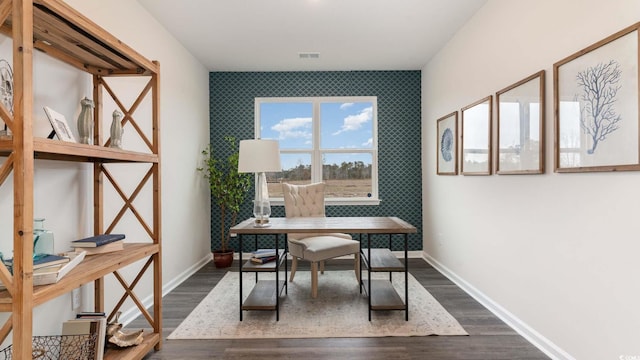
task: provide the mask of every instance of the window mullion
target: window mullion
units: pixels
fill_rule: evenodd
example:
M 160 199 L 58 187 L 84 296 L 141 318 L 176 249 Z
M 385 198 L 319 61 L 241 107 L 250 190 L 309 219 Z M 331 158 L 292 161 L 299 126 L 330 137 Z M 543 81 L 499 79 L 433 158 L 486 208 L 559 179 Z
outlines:
M 320 137 L 320 101 L 314 99 L 313 104 L 313 117 L 312 121 L 313 131 L 312 138 L 313 136 L 313 140 L 312 165 L 312 182 L 322 182 L 322 155 L 320 151 L 321 138 Z

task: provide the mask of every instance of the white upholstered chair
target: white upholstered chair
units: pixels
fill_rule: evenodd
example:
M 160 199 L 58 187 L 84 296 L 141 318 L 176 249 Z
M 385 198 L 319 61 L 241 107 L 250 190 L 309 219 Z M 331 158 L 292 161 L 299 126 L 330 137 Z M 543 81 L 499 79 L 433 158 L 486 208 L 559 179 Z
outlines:
M 318 265 L 320 270 L 324 274 L 324 261 L 330 259 L 347 255 L 354 254 L 355 260 L 354 268 L 358 284 L 360 284 L 360 245 L 358 241 L 352 239 L 349 234 L 339 233 L 318 234 L 310 233 L 289 233 L 287 237 L 289 252 L 292 256 L 292 266 L 289 281 L 293 281 L 297 267 L 297 263 L 299 259 L 311 262 L 311 274 L 312 298 L 317 297 L 318 285 Z M 303 185 L 295 185 L 283 183 L 283 187 L 286 217 L 325 217 L 324 193 L 325 183 L 318 183 Z

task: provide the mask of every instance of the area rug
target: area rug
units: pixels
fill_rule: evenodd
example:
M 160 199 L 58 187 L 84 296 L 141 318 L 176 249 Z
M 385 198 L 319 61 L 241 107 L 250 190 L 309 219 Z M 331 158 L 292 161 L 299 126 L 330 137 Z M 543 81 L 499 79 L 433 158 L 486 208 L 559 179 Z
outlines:
M 280 296 L 280 319 L 276 321 L 276 311 L 243 311 L 243 321 L 239 321 L 239 288 L 237 272 L 228 272 L 182 323 L 169 335 L 168 339 L 233 339 L 358 337 L 456 335 L 468 335 L 461 326 L 413 276 L 409 273 L 409 321 L 405 321 L 405 311 L 373 311 L 371 321 L 368 320 L 368 298 L 359 292 L 357 282 L 353 271 L 327 271 L 319 276 L 318 297 L 313 299 L 310 294 L 310 271 L 298 271 L 293 282 L 288 282 L 288 294 Z M 255 274 L 243 273 L 243 297 L 247 296 L 255 282 Z M 404 273 L 393 273 L 393 284 L 404 299 Z M 373 273 L 372 278 L 388 279 L 388 273 Z M 260 273 L 260 279 L 274 278 L 274 273 Z

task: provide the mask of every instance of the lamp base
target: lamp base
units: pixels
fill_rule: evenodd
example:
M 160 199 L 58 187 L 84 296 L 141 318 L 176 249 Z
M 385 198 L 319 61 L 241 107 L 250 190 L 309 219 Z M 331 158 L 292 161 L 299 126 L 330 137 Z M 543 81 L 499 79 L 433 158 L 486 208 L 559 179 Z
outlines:
M 255 219 L 254 223 L 254 227 L 262 228 L 266 227 L 270 227 L 272 225 L 269 223 L 269 219 Z

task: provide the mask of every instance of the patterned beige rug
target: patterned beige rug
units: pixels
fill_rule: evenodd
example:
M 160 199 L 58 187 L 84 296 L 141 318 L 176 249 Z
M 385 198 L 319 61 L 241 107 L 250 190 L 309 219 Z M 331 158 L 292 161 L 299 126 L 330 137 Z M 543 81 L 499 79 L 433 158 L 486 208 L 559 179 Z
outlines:
M 244 311 L 243 321 L 239 321 L 239 293 L 237 272 L 228 272 L 216 286 L 178 327 L 169 335 L 168 339 L 300 338 L 349 337 L 417 336 L 440 335 L 468 335 L 460 325 L 413 276 L 409 274 L 409 321 L 405 321 L 405 311 L 373 311 L 372 320 L 368 321 L 367 298 L 359 292 L 353 271 L 328 271 L 319 276 L 319 290 L 317 299 L 310 298 L 310 273 L 306 271 L 298 271 L 294 281 L 289 283 L 288 293 L 281 296 L 280 320 L 276 321 L 275 311 Z M 254 284 L 254 273 L 244 273 L 243 283 L 244 287 L 243 294 L 245 298 Z M 393 281 L 400 294 L 404 298 L 404 274 L 394 272 Z M 371 278 L 388 278 L 388 273 L 377 273 Z M 273 278 L 274 273 L 260 274 L 261 279 Z

